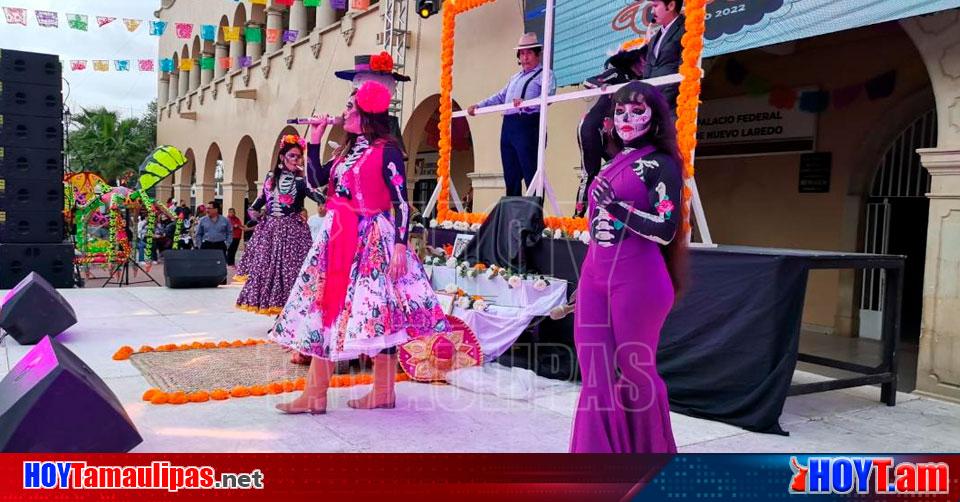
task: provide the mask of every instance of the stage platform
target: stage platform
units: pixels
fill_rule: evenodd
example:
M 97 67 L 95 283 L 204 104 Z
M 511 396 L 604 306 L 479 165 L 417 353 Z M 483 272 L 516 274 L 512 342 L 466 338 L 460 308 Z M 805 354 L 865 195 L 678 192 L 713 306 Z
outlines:
M 363 387 L 332 389 L 330 412 L 323 416 L 280 416 L 272 405 L 291 396 L 268 396 L 176 406 L 146 404 L 140 398 L 149 385 L 130 362 L 110 359 L 119 346 L 263 338 L 271 319 L 233 309 L 233 302 L 240 290 L 234 285 L 215 289 L 177 290 L 150 287 L 60 290 L 77 311 L 79 323 L 58 338 L 99 374 L 120 399 L 145 440 L 135 452 L 566 452 L 577 392 L 576 384 L 544 382 L 545 391 L 523 401 L 478 394 L 443 385 L 399 383 L 397 410 L 358 411 L 347 408 L 344 401 L 367 390 Z M 789 437 L 748 432 L 730 425 L 672 413 L 673 427 L 681 452 L 772 452 L 811 451 L 858 452 L 911 451 L 947 452 L 960 450 L 960 405 L 902 393 L 895 408 L 879 403 L 880 388 L 862 387 L 788 398 L 780 422 L 792 433 Z M 8 337 L 0 349 L 0 373 L 4 374 L 29 350 Z M 820 377 L 797 371 L 794 383 L 810 383 Z

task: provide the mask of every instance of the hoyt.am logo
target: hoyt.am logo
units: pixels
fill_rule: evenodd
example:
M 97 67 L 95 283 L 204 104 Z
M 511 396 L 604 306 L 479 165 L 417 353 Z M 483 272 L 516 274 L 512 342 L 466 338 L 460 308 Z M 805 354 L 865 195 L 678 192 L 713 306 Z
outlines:
M 947 494 L 949 489 L 949 465 L 941 462 L 932 462 L 922 463 L 906 462 L 894 463 L 893 457 L 809 457 L 803 466 L 795 457 L 791 457 L 790 464 L 793 474 L 789 488 L 790 493 L 807 494 L 845 494 L 852 493 L 865 494 L 869 493 L 882 494 Z

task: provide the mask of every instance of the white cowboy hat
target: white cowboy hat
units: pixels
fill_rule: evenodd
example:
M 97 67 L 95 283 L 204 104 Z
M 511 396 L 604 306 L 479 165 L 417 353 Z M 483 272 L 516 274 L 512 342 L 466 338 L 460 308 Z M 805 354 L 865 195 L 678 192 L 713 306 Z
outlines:
M 543 46 L 538 40 L 538 35 L 534 32 L 529 32 L 522 35 L 519 40 L 517 45 L 516 50 L 526 49 L 530 49 Z

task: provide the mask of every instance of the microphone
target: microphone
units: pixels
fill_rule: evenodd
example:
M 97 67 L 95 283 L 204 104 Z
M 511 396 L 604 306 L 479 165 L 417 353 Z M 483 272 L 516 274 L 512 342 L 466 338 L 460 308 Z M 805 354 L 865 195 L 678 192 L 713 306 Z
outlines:
M 296 118 L 292 119 L 288 119 L 285 123 L 292 125 L 310 125 L 313 121 L 318 120 L 315 118 Z M 327 125 L 342 125 L 344 119 L 340 116 L 333 116 L 327 118 Z

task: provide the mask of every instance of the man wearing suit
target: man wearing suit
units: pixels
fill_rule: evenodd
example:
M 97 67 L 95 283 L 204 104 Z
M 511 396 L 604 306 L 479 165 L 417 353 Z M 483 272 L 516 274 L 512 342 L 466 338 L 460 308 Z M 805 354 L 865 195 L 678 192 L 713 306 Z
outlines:
M 682 50 L 681 39 L 685 32 L 685 16 L 681 15 L 683 0 L 652 0 L 651 5 L 655 22 L 662 27 L 660 31 L 652 37 L 648 47 L 648 53 L 643 72 L 644 79 L 674 74 L 678 72 L 681 61 Z M 676 108 L 676 101 L 679 91 L 679 85 L 659 86 L 659 88 L 674 112 Z

